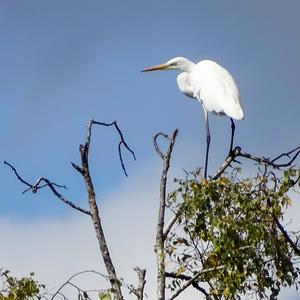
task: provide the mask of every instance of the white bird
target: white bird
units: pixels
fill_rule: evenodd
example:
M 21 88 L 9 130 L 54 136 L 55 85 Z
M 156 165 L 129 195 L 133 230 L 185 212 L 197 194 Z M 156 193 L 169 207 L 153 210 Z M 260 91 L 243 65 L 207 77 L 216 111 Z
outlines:
M 235 82 L 231 74 L 224 68 L 214 61 L 208 60 L 202 60 L 196 64 L 188 59 L 183 57 L 175 57 L 165 63 L 144 69 L 143 72 L 159 70 L 178 70 L 180 73 L 177 78 L 178 86 L 181 92 L 187 96 L 198 100 L 202 105 L 204 111 L 206 126 L 207 143 L 206 150 L 206 155 L 204 177 L 207 178 L 207 173 L 208 157 L 210 142 L 210 134 L 208 116 L 208 112 L 211 112 L 220 116 L 227 115 L 231 121 L 231 137 L 230 150 L 229 155 L 232 151 L 235 126 L 233 119 L 241 120 L 245 117 L 240 102 L 239 95 L 239 91 Z

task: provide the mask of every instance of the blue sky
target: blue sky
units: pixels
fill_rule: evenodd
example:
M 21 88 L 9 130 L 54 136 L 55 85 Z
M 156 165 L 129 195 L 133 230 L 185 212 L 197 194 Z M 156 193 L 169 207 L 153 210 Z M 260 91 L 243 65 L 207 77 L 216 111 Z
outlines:
M 238 84 L 245 113 L 245 120 L 237 123 L 236 142 L 245 150 L 260 155 L 271 156 L 299 145 L 299 130 L 300 92 L 299 88 L 300 50 L 299 1 L 139 1 L 135 0 L 123 1 L 41 1 L 37 0 L 17 1 L 11 0 L 0 2 L 0 97 L 1 101 L 0 124 L 1 143 L 0 156 L 15 165 L 24 178 L 32 181 L 43 175 L 69 188 L 64 194 L 82 207 L 86 205 L 85 193 L 81 179 L 70 167 L 70 161 L 78 162 L 78 145 L 85 139 L 85 126 L 91 117 L 99 121 L 117 120 L 129 144 L 136 151 L 137 161 L 133 162 L 129 155 L 124 154 L 129 174 L 135 178 L 159 162 L 152 147 L 151 138 L 158 131 L 169 132 L 178 127 L 180 132 L 174 166 L 179 170 L 183 168 L 191 169 L 204 164 L 205 137 L 204 119 L 201 105 L 185 97 L 178 91 L 175 72 L 161 72 L 145 74 L 140 72 L 144 67 L 163 62 L 175 56 L 185 56 L 195 61 L 210 59 L 217 61 L 232 73 Z M 77 215 L 52 197 L 46 190 L 36 195 L 20 193 L 25 189 L 16 179 L 7 167 L 1 166 L 0 171 L 2 194 L 0 205 L 0 218 L 30 222 L 38 218 L 58 219 Z M 117 153 L 118 137 L 109 128 L 94 128 L 91 156 L 92 171 L 99 202 L 102 206 L 111 206 L 105 199 L 130 180 L 124 177 L 119 164 Z M 227 152 L 230 135 L 230 123 L 228 119 L 210 116 L 212 138 L 210 172 L 217 168 Z M 159 174 L 146 171 L 142 185 Z
M 177 127 L 181 129 L 180 139 L 183 145 L 190 143 L 199 150 L 199 156 L 195 159 L 196 165 L 203 165 L 204 135 L 203 112 L 199 104 L 184 97 L 177 89 L 175 72 L 139 73 L 143 67 L 164 61 L 179 54 L 195 61 L 208 58 L 221 62 L 234 76 L 239 86 L 246 117 L 243 122 L 237 122 L 236 142 L 245 149 L 259 154 L 272 155 L 297 144 L 297 122 L 299 107 L 298 71 L 300 67 L 299 56 L 299 38 L 298 1 L 266 1 L 262 2 L 216 1 L 189 1 L 176 4 L 172 1 L 152 1 L 148 3 L 141 1 L 25 1 L 1 2 L 0 12 L 1 54 L 0 86 L 2 107 L 0 120 L 2 140 L 1 158 L 14 163 L 27 179 L 34 179 L 39 176 L 45 176 L 68 185 L 70 197 L 79 194 L 82 187 L 74 187 L 74 182 L 78 183 L 78 179 L 69 166 L 69 161 L 78 159 L 77 146 L 83 140 L 87 121 L 92 117 L 101 121 L 117 120 L 123 130 L 130 145 L 135 149 L 138 159 L 135 164 L 128 158 L 128 169 L 131 173 L 147 160 L 155 158 L 150 137 L 158 130 L 170 131 Z M 120 170 L 115 150 L 117 141 L 109 129 L 99 128 L 95 134 L 94 158 L 99 171 L 94 173 L 98 188 L 101 194 L 125 179 Z M 18 197 L 22 188 L 9 173 L 8 168 L 0 168 L 6 201 L 1 201 L 1 212 L 16 214 L 16 206 L 23 209 L 17 213 L 24 216 L 50 212 L 65 214 L 65 208 L 50 201 L 36 202 L 36 197 L 29 195 Z M 227 151 L 229 135 L 229 120 L 210 116 L 212 136 L 211 157 L 211 169 L 217 167 Z

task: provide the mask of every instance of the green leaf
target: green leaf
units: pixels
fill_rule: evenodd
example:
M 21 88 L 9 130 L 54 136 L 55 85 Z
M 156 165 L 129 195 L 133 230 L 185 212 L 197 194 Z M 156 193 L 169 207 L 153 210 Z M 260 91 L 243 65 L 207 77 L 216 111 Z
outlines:
M 102 300 L 111 300 L 112 299 L 110 294 L 107 292 L 100 292 L 99 295 L 99 299 Z
M 246 295 L 254 295 L 260 299 L 275 299 L 283 286 L 296 285 L 300 277 L 300 270 L 295 266 L 294 253 L 274 222 L 273 215 L 280 219 L 284 214 L 284 209 L 292 204 L 288 194 L 294 185 L 297 179 L 293 178 L 296 174 L 300 174 L 299 170 L 287 168 L 282 173 L 273 171 L 269 173 L 258 170 L 257 176 L 250 178 L 241 178 L 241 169 L 216 180 L 202 181 L 195 178 L 177 181 L 179 186 L 174 194 L 170 209 L 175 213 L 180 206 L 181 213 L 175 226 L 166 240 L 166 252 L 169 256 L 171 264 L 177 263 L 177 274 L 189 276 L 200 272 L 199 280 L 212 284 L 210 293 L 218 298 L 235 299 L 242 298 Z M 172 289 L 176 289 L 176 281 L 173 281 Z M 292 238 L 297 241 L 300 237 L 296 235 Z M 212 270 L 206 273 L 202 270 Z

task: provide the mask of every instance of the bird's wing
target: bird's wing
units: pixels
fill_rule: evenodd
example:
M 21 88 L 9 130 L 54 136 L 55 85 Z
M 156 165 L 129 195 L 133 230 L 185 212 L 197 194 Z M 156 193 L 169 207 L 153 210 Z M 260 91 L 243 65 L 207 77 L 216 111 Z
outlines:
M 204 107 L 209 111 L 222 115 L 224 114 L 235 119 L 244 119 L 243 111 L 239 99 L 239 92 L 236 84 L 233 78 L 228 71 L 218 64 L 212 61 L 205 60 L 198 63 L 191 74 L 190 74 L 194 92 L 194 97 L 201 101 Z

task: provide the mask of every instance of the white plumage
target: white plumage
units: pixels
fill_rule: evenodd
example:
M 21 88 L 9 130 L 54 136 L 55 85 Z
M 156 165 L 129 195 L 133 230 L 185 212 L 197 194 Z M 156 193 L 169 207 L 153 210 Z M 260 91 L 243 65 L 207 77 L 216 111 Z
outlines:
M 193 70 L 189 75 L 194 91 L 194 98 L 197 98 L 204 106 L 207 110 L 217 114 L 224 115 L 224 114 L 235 119 L 243 119 L 244 115 L 239 100 L 239 92 L 236 84 L 233 78 L 227 70 L 215 62 L 208 60 L 204 60 L 196 64 Z
M 232 131 L 230 149 L 230 154 L 233 146 L 233 139 L 235 127 L 232 118 L 240 120 L 244 118 L 244 114 L 240 102 L 238 89 L 234 79 L 228 71 L 217 63 L 210 60 L 205 60 L 201 61 L 196 64 L 186 58 L 180 57 L 176 57 L 163 64 L 144 69 L 143 71 L 166 70 L 172 69 L 181 71 L 177 78 L 177 81 L 180 91 L 189 97 L 196 99 L 201 103 L 205 114 L 207 137 L 207 143 L 205 167 L 205 179 L 207 176 L 208 155 L 210 142 L 210 135 L 208 119 L 208 112 L 211 112 L 221 116 L 225 115 L 231 118 Z

